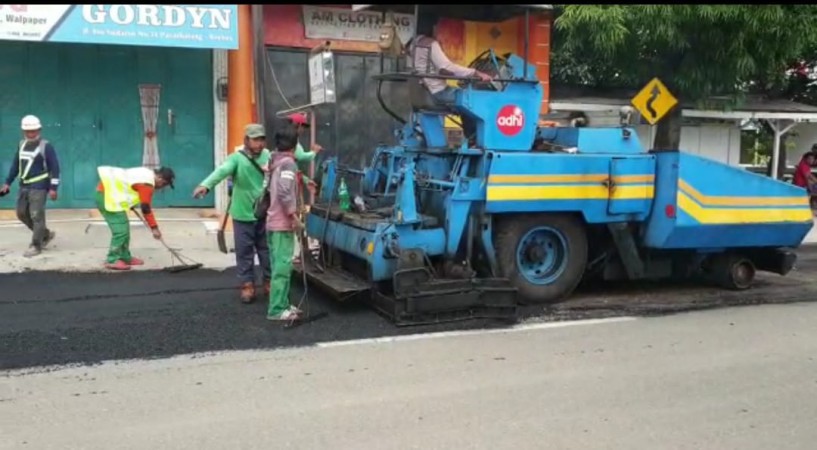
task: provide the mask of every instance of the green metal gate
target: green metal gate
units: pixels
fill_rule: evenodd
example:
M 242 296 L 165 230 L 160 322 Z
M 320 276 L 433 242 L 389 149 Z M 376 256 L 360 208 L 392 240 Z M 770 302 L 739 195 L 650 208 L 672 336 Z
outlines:
M 213 196 L 200 200 L 191 199 L 193 187 L 213 170 L 213 128 L 212 52 L 207 50 L 102 45 L 2 42 L 0 46 L 0 79 L 5 87 L 0 91 L 0 175 L 5 179 L 21 135 L 20 120 L 25 114 L 36 114 L 43 123 L 43 135 L 55 145 L 61 165 L 60 200 L 49 204 L 50 208 L 94 208 L 93 198 L 98 180 L 95 167 L 102 165 L 132 167 L 142 165 L 144 134 L 139 84 L 161 84 L 156 133 L 161 164 L 171 166 L 177 174 L 176 189 L 156 194 L 156 207 L 212 207 Z M 0 199 L 0 209 L 14 208 L 14 195 Z

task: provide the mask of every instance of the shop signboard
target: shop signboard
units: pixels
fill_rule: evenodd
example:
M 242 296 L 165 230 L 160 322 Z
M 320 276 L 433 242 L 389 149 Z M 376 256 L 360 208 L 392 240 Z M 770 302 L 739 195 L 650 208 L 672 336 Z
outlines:
M 237 5 L 148 5 L 144 4 L 128 5 L 51 5 L 30 4 L 26 5 L 0 5 L 0 40 L 131 45 L 217 49 L 238 49 Z
M 325 7 L 307 5 L 303 7 L 303 21 L 306 38 L 313 39 L 344 40 L 378 43 L 380 38 L 382 23 L 382 13 L 369 11 L 354 11 L 350 9 Z M 407 42 L 413 35 L 415 28 L 415 16 L 410 14 L 393 14 L 397 27 L 397 33 L 403 43 Z

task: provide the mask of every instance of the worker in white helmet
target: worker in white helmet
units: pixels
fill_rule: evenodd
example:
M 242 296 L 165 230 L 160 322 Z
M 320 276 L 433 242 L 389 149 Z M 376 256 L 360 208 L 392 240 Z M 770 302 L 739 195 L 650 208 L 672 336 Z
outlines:
M 16 212 L 17 216 L 33 233 L 31 244 L 23 256 L 30 257 L 38 255 L 55 238 L 55 233 L 46 227 L 46 196 L 56 202 L 59 183 L 60 168 L 56 152 L 52 144 L 41 136 L 41 122 L 36 116 L 28 115 L 22 118 L 21 127 L 24 137 L 20 143 L 4 186 L 0 187 L 0 194 L 4 195 L 9 193 L 11 184 L 19 177 L 20 192 L 17 199 Z

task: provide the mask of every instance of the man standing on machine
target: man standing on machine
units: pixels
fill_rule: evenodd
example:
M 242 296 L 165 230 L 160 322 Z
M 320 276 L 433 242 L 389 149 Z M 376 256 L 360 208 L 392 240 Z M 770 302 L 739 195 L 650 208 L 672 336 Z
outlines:
M 289 293 L 293 262 L 293 252 L 296 239 L 296 232 L 304 228 L 299 215 L 299 204 L 301 181 L 293 151 L 297 145 L 297 132 L 295 127 L 284 127 L 275 133 L 276 150 L 270 162 L 269 169 L 271 175 L 269 184 L 270 202 L 266 223 L 266 229 L 268 233 L 268 244 L 271 249 L 270 262 L 272 269 L 273 279 L 266 319 L 273 320 L 294 321 L 301 317 L 301 310 L 290 304 Z
M 245 128 L 244 146 L 239 147 L 193 191 L 194 198 L 201 198 L 208 194 L 214 187 L 229 176 L 233 177 L 233 189 L 230 207 L 228 213 L 232 217 L 236 262 L 238 277 L 241 283 L 240 300 L 247 305 L 256 299 L 254 261 L 257 254 L 262 271 L 264 283 L 264 291 L 267 296 L 270 292 L 270 259 L 263 220 L 255 219 L 255 202 L 261 195 L 264 188 L 265 174 L 262 168 L 266 166 L 270 158 L 270 152 L 266 147 L 266 132 L 261 124 L 248 124 Z
M 491 81 L 491 76 L 475 69 L 462 66 L 451 61 L 443 51 L 437 39 L 438 17 L 429 15 L 422 15 L 418 17 L 417 28 L 417 35 L 408 42 L 409 56 L 412 67 L 418 74 L 426 74 L 445 75 L 461 77 L 477 77 L 482 81 Z M 453 105 L 456 99 L 456 92 L 460 89 L 448 85 L 446 80 L 433 78 L 423 78 L 421 82 L 429 92 L 436 102 L 440 104 Z M 469 117 L 461 116 L 463 134 L 466 139 L 472 140 L 476 132 L 476 122 Z
M 101 165 L 97 170 L 100 180 L 97 189 L 96 199 L 97 207 L 109 227 L 112 236 L 105 267 L 112 270 L 130 270 L 132 266 L 143 265 L 143 261 L 132 256 L 129 249 L 130 239 L 130 223 L 127 213 L 130 209 L 139 207 L 155 239 L 160 240 L 162 236 L 152 210 L 152 199 L 155 190 L 160 190 L 167 186 L 174 188 L 175 173 L 168 167 L 163 167 L 153 170 L 143 167 L 126 169 Z
M 16 206 L 17 218 L 33 232 L 32 240 L 29 249 L 24 253 L 24 257 L 32 257 L 40 254 L 43 248 L 55 238 L 55 232 L 48 230 L 46 223 L 46 195 L 53 201 L 57 201 L 57 191 L 59 186 L 60 166 L 54 147 L 41 136 L 41 122 L 36 116 L 28 115 L 22 118 L 21 127 L 24 135 L 14 159 L 5 184 L 0 189 L 0 195 L 5 195 L 9 193 L 11 185 L 18 176 L 20 180 L 20 189 Z

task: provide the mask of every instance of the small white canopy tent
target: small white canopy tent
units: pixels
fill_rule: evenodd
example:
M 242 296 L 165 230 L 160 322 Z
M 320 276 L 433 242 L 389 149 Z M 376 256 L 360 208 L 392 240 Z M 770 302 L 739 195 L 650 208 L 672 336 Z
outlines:
M 794 129 L 800 123 L 817 123 L 817 107 L 785 100 L 756 100 L 749 100 L 737 110 L 731 111 L 684 109 L 682 113 L 684 117 L 716 119 L 728 119 L 741 121 L 754 120 L 766 122 L 775 133 L 775 138 L 773 142 L 771 176 L 777 178 L 778 169 L 780 164 L 780 142 L 782 137 Z

